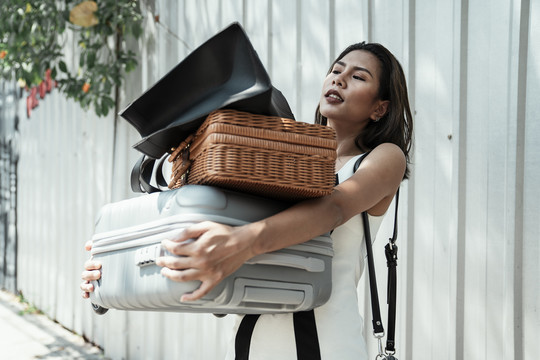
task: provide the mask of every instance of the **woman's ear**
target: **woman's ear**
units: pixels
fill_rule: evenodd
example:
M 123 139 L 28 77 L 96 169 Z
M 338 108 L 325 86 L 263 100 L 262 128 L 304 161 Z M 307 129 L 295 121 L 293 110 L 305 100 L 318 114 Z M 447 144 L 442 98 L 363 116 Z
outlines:
M 376 105 L 375 109 L 372 114 L 371 117 L 372 120 L 377 121 L 381 118 L 387 113 L 389 104 L 390 102 L 389 100 L 386 100 L 382 101 L 378 101 L 380 102 Z

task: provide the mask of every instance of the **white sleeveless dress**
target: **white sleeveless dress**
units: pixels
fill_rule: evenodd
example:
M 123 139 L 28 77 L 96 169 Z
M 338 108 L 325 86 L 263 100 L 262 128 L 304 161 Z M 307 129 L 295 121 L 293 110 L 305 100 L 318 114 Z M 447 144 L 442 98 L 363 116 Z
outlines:
M 322 360 L 354 360 L 369 359 L 363 334 L 363 319 L 359 312 L 357 286 L 364 269 L 365 245 L 362 219 L 359 214 L 337 228 L 332 233 L 334 252 L 332 264 L 332 292 L 328 302 L 314 310 L 317 331 Z M 249 353 L 249 360 L 271 359 L 288 360 L 297 360 L 297 354 L 292 314 L 264 314 L 259 317 L 253 331 Z M 355 162 L 361 155 L 351 158 L 347 163 L 338 173 L 339 182 L 343 182 L 352 175 Z M 384 216 L 368 216 L 373 240 Z M 234 336 L 229 347 L 226 359 L 235 359 Z M 237 316 L 233 333 L 236 333 L 243 316 Z

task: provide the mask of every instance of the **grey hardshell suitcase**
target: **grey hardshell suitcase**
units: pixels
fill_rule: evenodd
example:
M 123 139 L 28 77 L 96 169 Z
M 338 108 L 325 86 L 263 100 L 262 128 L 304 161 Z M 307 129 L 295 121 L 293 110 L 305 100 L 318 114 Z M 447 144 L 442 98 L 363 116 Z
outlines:
M 159 243 L 190 225 L 208 220 L 234 226 L 257 221 L 285 209 L 289 204 L 208 186 L 187 185 L 175 190 L 155 193 L 106 205 L 102 209 L 96 224 L 91 255 L 102 263 L 102 278 L 94 283 L 95 290 L 91 295 L 92 304 L 96 313 L 104 313 L 107 309 L 190 312 L 222 314 L 236 313 L 243 314 L 279 313 L 308 310 L 324 304 L 329 298 L 331 290 L 331 262 L 333 254 L 331 238 L 326 234 L 301 244 L 254 257 L 215 287 L 208 295 L 195 302 L 180 302 L 180 297 L 198 288 L 201 282 L 174 282 L 161 275 L 159 266 L 155 265 L 155 259 L 166 252 Z

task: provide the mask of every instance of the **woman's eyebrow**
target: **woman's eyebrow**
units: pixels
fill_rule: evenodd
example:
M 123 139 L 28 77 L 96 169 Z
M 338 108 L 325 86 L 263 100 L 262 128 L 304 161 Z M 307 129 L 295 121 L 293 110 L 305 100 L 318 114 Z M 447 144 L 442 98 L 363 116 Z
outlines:
M 373 74 L 367 69 L 363 67 L 359 66 L 353 66 L 353 69 L 358 71 L 362 71 L 368 73 L 373 79 Z M 346 67 L 347 64 L 345 62 L 341 61 L 338 61 L 335 63 L 344 67 Z

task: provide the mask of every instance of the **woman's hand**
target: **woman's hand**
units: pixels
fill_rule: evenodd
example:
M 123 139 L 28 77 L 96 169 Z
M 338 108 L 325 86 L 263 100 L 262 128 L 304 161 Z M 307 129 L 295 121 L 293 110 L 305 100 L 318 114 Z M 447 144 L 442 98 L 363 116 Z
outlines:
M 101 263 L 90 259 L 85 262 L 85 271 L 82 272 L 82 278 L 83 282 L 81 283 L 80 288 L 83 292 L 82 293 L 82 298 L 89 298 L 89 293 L 94 291 L 94 286 L 89 282 L 91 281 L 100 279 L 101 275 Z M 92 242 L 91 240 L 85 243 L 85 250 L 90 251 L 92 246 Z
M 175 239 L 164 240 L 162 244 L 169 252 L 180 257 L 165 256 L 157 259 L 156 264 L 163 267 L 161 271 L 162 275 L 174 281 L 183 282 L 197 280 L 201 281 L 200 287 L 192 293 L 183 295 L 181 301 L 193 301 L 201 298 L 208 293 L 220 282 L 235 271 L 247 260 L 255 255 L 250 247 L 254 234 L 247 226 L 237 227 L 232 227 L 212 222 L 202 222 L 186 229 Z

